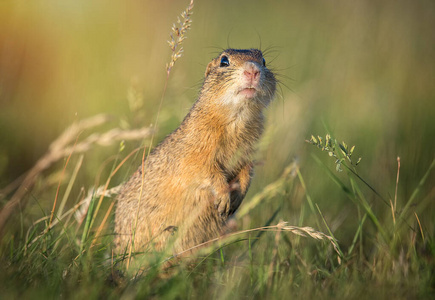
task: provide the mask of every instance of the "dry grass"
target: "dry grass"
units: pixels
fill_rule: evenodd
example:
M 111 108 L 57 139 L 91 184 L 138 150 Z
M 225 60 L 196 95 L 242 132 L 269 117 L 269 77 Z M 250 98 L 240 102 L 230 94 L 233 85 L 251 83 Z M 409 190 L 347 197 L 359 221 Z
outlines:
M 143 128 L 135 130 L 123 130 L 116 128 L 103 133 L 93 133 L 80 142 L 79 139 L 80 135 L 84 132 L 92 130 L 96 127 L 108 122 L 111 118 L 106 115 L 97 115 L 74 124 L 67 128 L 50 146 L 46 154 L 36 162 L 36 163 L 27 173 L 23 178 L 22 182 L 13 195 L 0 212 L 0 234 L 3 232 L 5 224 L 15 209 L 19 204 L 23 210 L 26 205 L 26 201 L 24 197 L 32 188 L 40 174 L 62 158 L 69 157 L 74 154 L 84 153 L 92 149 L 95 145 L 106 146 L 128 140 L 140 140 L 150 136 L 153 131 L 149 128 Z M 0 194 L 4 196 L 11 190 L 7 186 Z M 51 224 L 56 206 L 55 201 L 49 223 Z M 65 165 L 67 167 L 68 159 Z

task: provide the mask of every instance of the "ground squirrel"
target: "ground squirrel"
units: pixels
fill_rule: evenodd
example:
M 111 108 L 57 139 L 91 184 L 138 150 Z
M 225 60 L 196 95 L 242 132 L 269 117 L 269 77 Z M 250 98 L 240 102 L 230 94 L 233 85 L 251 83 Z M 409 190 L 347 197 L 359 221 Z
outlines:
M 254 148 L 263 131 L 264 123 L 263 112 L 273 98 L 276 87 L 276 80 L 274 75 L 267 67 L 261 51 L 256 49 L 243 50 L 227 49 L 209 63 L 206 69 L 204 82 L 199 97 L 179 127 L 169 135 L 155 148 L 125 185 L 117 199 L 115 218 L 115 251 L 120 254 L 128 250 L 132 242 L 134 251 L 160 250 L 172 239 L 171 246 L 174 252 L 186 250 L 196 245 L 217 237 L 222 233 L 226 221 L 239 207 L 249 187 L 253 170 L 253 158 Z

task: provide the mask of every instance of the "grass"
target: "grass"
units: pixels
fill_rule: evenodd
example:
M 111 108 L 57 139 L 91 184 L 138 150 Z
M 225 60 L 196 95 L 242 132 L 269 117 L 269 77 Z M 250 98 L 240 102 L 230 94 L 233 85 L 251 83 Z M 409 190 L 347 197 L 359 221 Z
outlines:
M 411 6 L 399 0 L 391 4 L 383 2 L 375 6 L 324 4 L 314 7 L 301 3 L 257 8 L 265 13 L 273 12 L 273 18 L 258 19 L 259 26 L 274 26 L 262 38 L 295 42 L 291 46 L 279 43 L 278 56 L 267 60 L 270 66 L 293 66 L 292 56 L 297 60 L 299 86 L 286 90 L 293 73 L 285 68 L 273 68 L 280 76 L 282 91 L 268 112 L 267 130 L 259 147 L 256 174 L 248 195 L 235 217 L 237 228 L 234 232 L 203 245 L 195 255 L 174 257 L 174 253 L 127 253 L 126 257 L 116 257 L 111 250 L 114 199 L 121 183 L 128 177 L 156 142 L 177 125 L 174 119 L 183 118 L 178 108 L 191 105 L 179 91 L 186 83 L 184 77 L 201 78 L 183 64 L 196 54 L 193 48 L 209 36 L 207 29 L 225 31 L 224 36 L 214 35 L 215 42 L 225 45 L 233 11 L 213 9 L 213 14 L 207 13 L 207 3 L 196 4 L 194 16 L 192 1 L 171 29 L 169 41 L 171 57 L 165 68 L 161 60 L 162 81 L 154 85 L 151 77 L 118 84 L 127 89 L 127 102 L 119 105 L 130 110 L 113 116 L 99 115 L 81 118 L 44 145 L 49 149 L 34 160 L 26 173 L 16 179 L 5 170 L 19 169 L 22 150 L 3 133 L 8 131 L 9 117 L 0 111 L 3 141 L 0 148 L 1 201 L 0 222 L 1 235 L 0 246 L 0 298 L 110 298 L 219 298 L 327 298 L 351 299 L 360 298 L 431 298 L 435 295 L 434 190 L 435 167 L 433 133 L 434 95 L 433 80 L 433 55 L 427 51 L 433 48 L 434 40 L 424 29 L 433 27 L 433 4 L 427 3 Z M 35 87 L 24 72 L 16 92 L 16 104 L 28 92 L 37 99 L 41 82 Z M 238 24 L 251 23 L 253 11 L 241 4 L 231 5 L 238 17 Z M 114 72 L 107 72 L 97 80 L 87 76 L 86 85 L 97 86 L 100 82 L 117 95 L 109 78 Z M 139 63 L 133 46 L 126 57 L 132 56 L 134 65 L 146 65 L 150 76 L 158 77 L 151 61 Z M 57 89 L 68 88 L 58 77 L 52 77 L 56 87 L 39 93 L 45 97 L 56 95 Z M 13 89 L 2 84 L 6 81 L 0 67 L 0 99 L 6 99 Z M 102 34 L 97 47 L 111 48 L 114 39 Z M 84 30 L 78 38 L 71 34 L 71 46 L 92 33 Z M 167 30 L 167 26 L 154 26 L 159 42 Z M 92 17 L 96 24 L 105 19 L 91 6 Z M 102 111 L 88 97 L 86 109 Z M 90 66 L 97 57 L 106 63 L 104 56 L 93 55 L 84 64 Z M 143 79 L 158 91 L 147 90 L 139 85 Z M 24 136 L 17 120 L 14 124 L 16 136 Z M 253 42 L 236 31 L 234 39 Z M 62 113 L 69 111 L 70 101 L 62 106 Z M 12 104 L 2 111 L 15 112 Z M 95 97 L 95 90 L 81 87 Z M 128 255 L 135 257 L 127 268 Z M 110 14 L 115 14 L 116 7 L 109 6 Z M 47 10 L 47 20 L 56 19 Z M 116 32 L 110 22 L 107 32 Z M 33 148 L 30 138 L 24 148 Z M 69 70 L 67 65 L 58 57 L 58 62 Z M 37 136 L 44 142 L 45 131 Z M 140 12 L 138 20 L 146 20 Z

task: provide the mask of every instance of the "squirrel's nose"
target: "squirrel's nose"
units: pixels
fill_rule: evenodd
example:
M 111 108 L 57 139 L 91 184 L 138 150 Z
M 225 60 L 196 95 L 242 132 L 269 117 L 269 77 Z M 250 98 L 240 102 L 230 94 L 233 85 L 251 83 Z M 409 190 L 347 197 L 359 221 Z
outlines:
M 243 74 L 247 80 L 252 81 L 258 81 L 260 76 L 260 69 L 252 62 L 248 62 L 246 63 L 245 64 L 245 69 L 243 73 Z

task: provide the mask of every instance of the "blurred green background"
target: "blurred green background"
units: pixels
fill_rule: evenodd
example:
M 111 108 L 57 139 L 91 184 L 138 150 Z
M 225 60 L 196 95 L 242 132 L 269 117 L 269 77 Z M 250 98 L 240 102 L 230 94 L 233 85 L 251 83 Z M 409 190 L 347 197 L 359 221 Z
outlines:
M 278 95 L 267 113 L 267 131 L 261 144 L 258 157 L 262 164 L 257 170 L 249 196 L 258 191 L 281 174 L 285 166 L 297 158 L 309 192 L 329 220 L 337 220 L 331 227 L 336 228 L 355 214 L 346 209 L 348 201 L 341 191 L 331 185 L 331 180 L 313 160 L 311 153 L 318 155 L 333 170 L 334 162 L 304 141 L 312 134 L 324 135 L 329 131 L 334 137 L 356 147 L 355 154 L 363 158 L 358 170 L 386 199 L 394 195 L 397 166 L 396 157 L 401 156 L 401 168 L 399 188 L 399 206 L 407 200 L 434 158 L 435 136 L 435 1 L 295 1 L 195 1 L 192 26 L 183 45 L 185 52 L 172 71 L 159 122 L 158 141 L 179 124 L 196 98 L 207 63 L 224 47 L 265 49 L 268 66 L 277 73 L 280 84 Z M 132 128 L 154 123 L 166 76 L 165 63 L 170 60 L 170 50 L 167 43 L 171 26 L 189 1 L 4 1 L 0 2 L 0 187 L 4 186 L 31 167 L 47 150 L 49 144 L 72 122 L 101 113 L 110 113 L 117 118 L 116 128 L 126 119 Z M 79 181 L 86 190 L 93 185 L 97 170 L 108 157 L 117 153 L 117 147 L 103 149 L 99 155 L 86 154 L 87 169 Z M 301 195 L 288 195 L 281 217 L 294 224 L 299 213 Z M 143 94 L 144 104 L 141 110 L 141 120 L 133 119 L 126 94 L 131 87 Z M 421 218 L 432 223 L 433 213 L 428 209 Z M 252 212 L 252 218 L 267 218 L 263 208 L 261 212 Z M 425 186 L 425 193 L 435 198 L 432 184 Z M 428 182 L 435 182 L 432 174 Z M 272 202 L 269 213 L 275 209 Z

